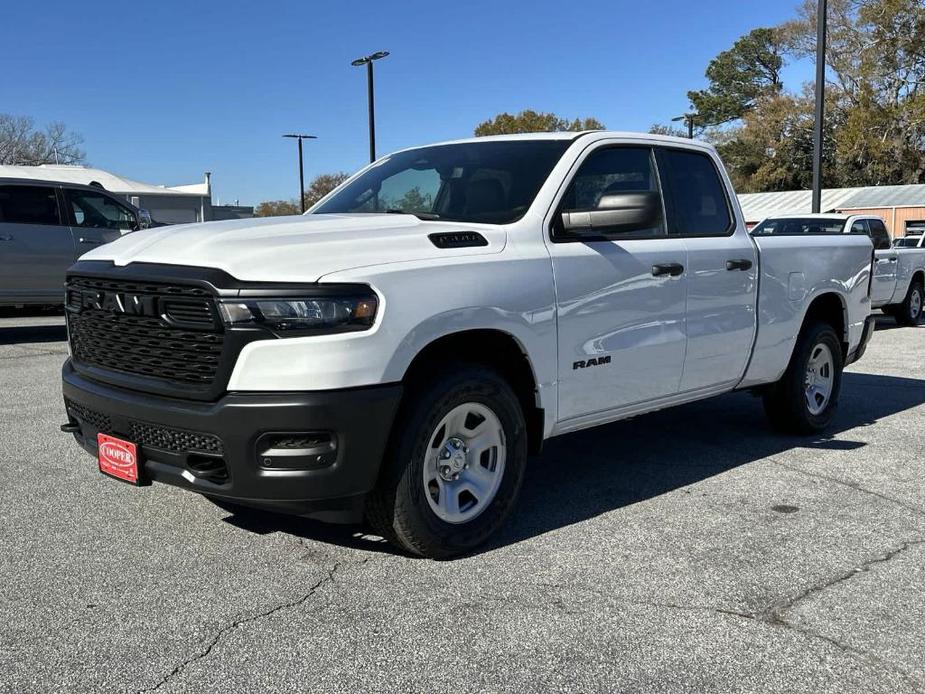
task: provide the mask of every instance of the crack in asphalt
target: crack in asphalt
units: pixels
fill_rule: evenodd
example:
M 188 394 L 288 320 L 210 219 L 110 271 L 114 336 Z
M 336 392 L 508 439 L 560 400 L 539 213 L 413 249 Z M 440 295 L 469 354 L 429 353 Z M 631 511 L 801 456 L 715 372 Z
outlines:
M 880 499 L 901 507 L 917 515 L 925 516 L 925 509 L 912 505 L 900 500 L 862 486 L 858 483 L 848 481 L 820 473 L 813 472 L 802 469 L 771 457 L 771 462 L 799 474 L 830 482 Z
M 297 607 L 308 601 L 323 585 L 333 582 L 335 574 L 340 567 L 340 561 L 335 561 L 333 567 L 328 570 L 327 574 L 313 584 L 307 592 L 298 599 L 279 604 L 270 609 L 253 616 L 236 620 L 222 628 L 215 634 L 206 647 L 177 665 L 154 686 L 139 690 L 138 694 L 156 691 L 180 674 L 192 664 L 208 657 L 213 650 L 227 633 L 243 625 L 264 619 L 283 610 Z
M 809 587 L 780 603 L 771 606 L 754 618 L 766 623 L 786 628 L 828 642 L 846 653 L 859 656 L 871 663 L 891 670 L 900 676 L 917 691 L 925 692 L 923 686 L 914 675 L 898 665 L 884 659 L 875 653 L 849 645 L 835 638 L 822 633 L 805 625 L 786 619 L 784 615 L 806 599 L 847 581 L 862 573 L 868 572 L 873 566 L 887 563 L 911 548 L 925 544 L 925 539 L 916 539 L 906 541 L 882 554 L 867 560 L 857 567 Z
M 850 656 L 867 664 L 890 671 L 902 678 L 915 692 L 925 693 L 925 687 L 914 674 L 872 652 L 850 645 L 803 624 L 786 619 L 785 614 L 804 600 L 868 571 L 874 566 L 887 563 L 909 549 L 925 544 L 925 538 L 906 541 L 882 554 L 865 561 L 859 566 L 824 581 L 817 583 L 790 597 L 759 612 L 749 612 L 707 605 L 685 605 L 676 603 L 650 600 L 626 600 L 615 598 L 622 604 L 651 608 L 696 612 L 704 612 L 726 616 L 788 630 L 810 638 L 821 640 Z M 574 610 L 568 609 L 560 594 L 553 599 L 553 604 L 567 614 L 577 614 Z M 569 587 L 558 584 L 538 584 L 540 588 L 559 590 Z M 584 587 L 580 588 L 595 594 L 613 598 L 615 596 Z

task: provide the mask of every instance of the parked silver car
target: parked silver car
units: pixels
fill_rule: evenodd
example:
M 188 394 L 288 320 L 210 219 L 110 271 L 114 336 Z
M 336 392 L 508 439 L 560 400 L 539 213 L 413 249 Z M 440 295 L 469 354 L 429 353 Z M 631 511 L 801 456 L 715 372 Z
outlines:
M 132 231 L 152 226 L 150 215 L 99 187 L 37 180 L 2 178 L 0 182 L 0 306 L 35 304 L 62 304 L 65 272 L 82 254 Z

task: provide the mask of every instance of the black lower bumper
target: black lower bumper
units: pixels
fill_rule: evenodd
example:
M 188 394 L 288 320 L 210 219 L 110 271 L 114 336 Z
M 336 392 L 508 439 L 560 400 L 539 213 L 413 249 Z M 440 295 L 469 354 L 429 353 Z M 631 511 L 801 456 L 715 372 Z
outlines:
M 193 402 L 142 394 L 91 381 L 77 374 L 68 361 L 63 368 L 63 391 L 69 422 L 66 428 L 89 453 L 97 456 L 97 433 L 113 435 L 138 444 L 140 480 L 163 482 L 244 505 L 336 522 L 355 522 L 361 519 L 365 495 L 373 488 L 401 394 L 401 384 L 301 393 L 230 393 L 213 403 Z
M 873 335 L 875 328 L 875 317 L 871 315 L 866 318 L 861 339 L 858 346 L 853 352 L 849 354 L 846 361 L 846 365 L 856 362 L 862 358 Z

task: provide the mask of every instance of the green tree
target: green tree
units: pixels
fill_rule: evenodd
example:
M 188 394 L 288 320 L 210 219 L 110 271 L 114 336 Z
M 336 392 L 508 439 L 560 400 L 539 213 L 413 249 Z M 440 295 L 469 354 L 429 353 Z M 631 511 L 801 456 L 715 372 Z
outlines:
M 925 182 L 925 4 L 920 0 L 830 0 L 826 52 L 829 82 L 828 90 L 839 97 L 835 107 L 826 117 L 836 119 L 839 125 L 834 144 L 836 165 L 843 176 L 842 185 L 869 185 Z M 815 51 L 815 0 L 804 0 L 796 19 L 784 26 L 795 56 L 813 56 Z
M 430 193 L 425 194 L 421 192 L 420 187 L 416 186 L 406 192 L 401 198 L 388 202 L 388 208 L 412 212 L 431 212 L 433 208 L 433 199 Z
M 305 209 L 308 209 L 348 178 L 349 174 L 342 172 L 317 175 L 310 183 L 304 197 Z M 259 217 L 297 215 L 302 212 L 297 199 L 290 200 L 278 200 L 261 202 L 255 209 L 255 216 Z
M 50 123 L 43 129 L 37 128 L 33 118 L 0 113 L 0 164 L 15 165 L 37 165 L 50 163 L 71 164 L 79 164 L 85 162 L 85 153 L 80 147 L 83 141 L 80 135 L 69 131 L 64 124 L 57 122 Z
M 706 73 L 709 83 L 707 89 L 688 92 L 688 97 L 700 117 L 701 126 L 719 125 L 740 119 L 749 111 L 753 109 L 763 97 L 772 97 L 780 93 L 782 86 L 780 73 L 783 66 L 784 34 L 777 28 L 757 28 L 737 40 L 731 48 L 718 54 L 707 66 Z
M 254 213 L 256 217 L 265 217 L 295 215 L 300 214 L 301 210 L 295 200 L 276 200 L 274 201 L 265 201 L 258 204 L 255 209 Z
M 311 182 L 308 188 L 305 192 L 305 208 L 308 209 L 348 178 L 349 174 L 341 172 L 317 175 Z
M 687 138 L 688 134 L 687 130 L 668 124 L 656 123 L 651 125 L 648 131 L 650 134 L 663 135 L 678 137 Z M 697 137 L 698 129 L 695 121 L 695 137 Z
M 551 113 L 536 112 L 528 109 L 514 115 L 505 112 L 479 124 L 475 129 L 474 134 L 478 137 L 482 136 L 539 132 L 598 130 L 606 128 L 600 121 L 594 118 L 577 118 L 570 120 Z

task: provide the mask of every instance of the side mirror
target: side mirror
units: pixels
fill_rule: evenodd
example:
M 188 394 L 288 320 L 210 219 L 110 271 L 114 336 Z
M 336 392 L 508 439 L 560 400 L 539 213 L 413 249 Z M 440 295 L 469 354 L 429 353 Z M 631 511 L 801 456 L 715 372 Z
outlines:
M 660 224 L 662 216 L 661 196 L 657 192 L 626 192 L 605 195 L 600 200 L 596 209 L 561 213 L 563 229 L 576 234 L 603 235 L 626 233 L 655 227 Z
M 138 230 L 151 228 L 153 225 L 153 220 L 151 215 L 148 210 L 144 209 L 139 209 L 138 214 Z

